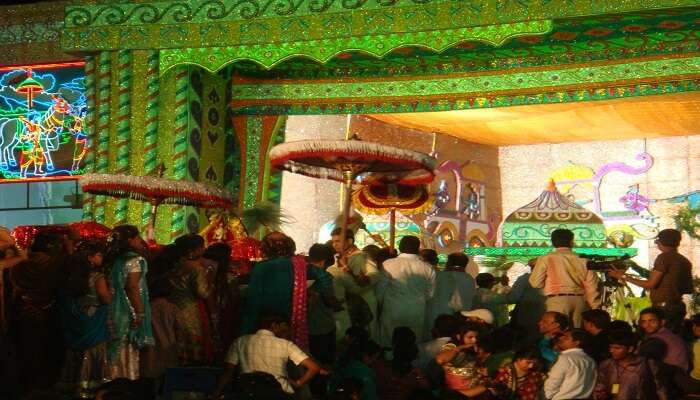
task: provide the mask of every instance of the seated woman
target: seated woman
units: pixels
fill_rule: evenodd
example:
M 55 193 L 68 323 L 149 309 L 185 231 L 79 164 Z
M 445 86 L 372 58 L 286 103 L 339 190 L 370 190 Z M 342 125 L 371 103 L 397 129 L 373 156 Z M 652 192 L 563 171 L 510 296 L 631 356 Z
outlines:
M 460 328 L 457 335 L 453 338 L 451 342 L 444 345 L 441 352 L 436 357 L 436 363 L 442 367 L 445 373 L 445 387 L 448 392 L 460 394 L 467 397 L 474 397 L 486 392 L 485 384 L 485 378 L 482 372 L 482 366 L 478 360 L 475 348 L 480 334 L 482 334 L 482 329 L 480 325 L 473 322 L 467 321 Z
M 497 399 L 508 400 L 514 399 L 527 400 L 537 400 L 544 381 L 544 375 L 541 371 L 542 365 L 540 351 L 534 347 L 530 348 L 528 347 L 517 351 L 511 363 L 499 369 L 494 379 L 489 386 L 490 391 L 494 394 Z

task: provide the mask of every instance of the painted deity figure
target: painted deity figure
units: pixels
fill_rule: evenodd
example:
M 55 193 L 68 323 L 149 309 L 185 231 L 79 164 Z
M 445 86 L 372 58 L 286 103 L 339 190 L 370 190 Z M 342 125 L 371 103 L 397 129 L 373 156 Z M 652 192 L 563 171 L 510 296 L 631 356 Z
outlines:
M 625 195 L 622 197 L 620 199 L 626 209 L 634 211 L 638 214 L 648 209 L 648 207 L 650 200 L 644 196 L 639 193 L 639 185 L 633 185 L 635 186 L 630 186 Z
M 73 123 L 68 127 L 70 134 L 74 139 L 75 146 L 74 148 L 71 172 L 76 172 L 80 168 L 80 164 L 88 151 L 87 135 L 83 128 L 83 123 L 85 115 L 85 108 L 81 107 L 77 114 L 73 114 Z
M 29 172 L 29 168 L 33 166 L 34 176 L 46 173 L 43 169 L 45 164 L 47 171 L 54 171 L 54 165 L 50 153 L 58 149 L 65 118 L 70 112 L 70 104 L 60 96 L 52 95 L 52 106 L 43 114 L 36 116 L 19 116 L 18 121 L 23 125 L 18 130 L 18 135 L 13 141 L 13 145 L 9 146 L 13 151 L 15 147 L 20 147 L 22 153 L 20 163 L 20 175 L 25 178 Z M 4 161 L 10 161 L 9 165 L 12 165 L 11 161 L 14 157 L 10 158 L 3 148 Z
M 44 174 L 43 168 L 45 161 L 45 153 L 41 141 L 41 127 L 36 123 L 21 115 L 18 119 L 25 125 L 25 129 L 20 137 L 21 148 L 20 169 L 20 176 L 25 179 L 29 173 L 29 169 L 33 166 L 32 176 L 36 176 Z
M 226 214 L 218 213 L 211 216 L 209 225 L 202 230 L 200 234 L 205 240 L 207 245 L 218 242 L 224 242 L 228 243 L 237 241 L 249 237 L 240 218 L 232 214 Z
M 447 184 L 446 180 L 442 179 L 439 184 L 438 190 L 435 194 L 435 198 L 434 203 L 431 209 L 428 213 L 428 215 L 435 215 L 443 208 L 448 205 L 450 199 L 450 195 Z
M 476 220 L 480 218 L 480 212 L 481 204 L 480 200 L 479 195 L 475 189 L 471 184 L 466 184 L 468 185 L 464 185 L 464 190 L 462 194 L 461 209 L 462 213 L 467 215 L 468 219 L 472 220 Z

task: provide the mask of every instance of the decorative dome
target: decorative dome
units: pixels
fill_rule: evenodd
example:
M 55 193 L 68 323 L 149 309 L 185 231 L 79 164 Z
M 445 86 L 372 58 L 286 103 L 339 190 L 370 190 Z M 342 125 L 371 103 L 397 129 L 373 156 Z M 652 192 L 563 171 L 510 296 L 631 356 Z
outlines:
M 554 229 L 570 229 L 574 234 L 574 241 L 575 247 L 602 248 L 606 246 L 606 231 L 602 219 L 594 213 L 574 203 L 561 194 L 555 186 L 554 181 L 550 180 L 548 187 L 532 202 L 516 210 L 507 217 L 502 226 L 502 242 L 505 247 L 551 247 L 550 235 Z

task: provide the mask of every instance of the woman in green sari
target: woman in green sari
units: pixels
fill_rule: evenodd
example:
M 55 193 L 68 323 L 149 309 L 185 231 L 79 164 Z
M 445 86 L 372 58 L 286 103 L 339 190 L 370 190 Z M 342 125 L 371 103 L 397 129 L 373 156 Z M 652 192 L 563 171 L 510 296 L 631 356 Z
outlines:
M 145 346 L 154 346 L 154 340 L 152 332 L 148 290 L 146 282 L 147 262 L 139 253 L 145 249 L 145 243 L 141 237 L 137 228 L 131 225 L 121 225 L 114 228 L 108 239 L 108 245 L 106 257 L 109 270 L 108 275 L 113 294 L 111 306 L 112 338 L 107 353 L 111 379 L 119 378 L 138 379 L 140 352 Z

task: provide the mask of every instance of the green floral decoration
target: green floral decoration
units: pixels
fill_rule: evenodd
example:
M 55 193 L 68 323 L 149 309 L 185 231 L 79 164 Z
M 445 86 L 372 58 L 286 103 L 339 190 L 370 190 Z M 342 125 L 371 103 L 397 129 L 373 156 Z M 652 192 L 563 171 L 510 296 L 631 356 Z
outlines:
M 682 207 L 674 217 L 674 219 L 677 229 L 688 234 L 691 238 L 700 240 L 700 220 L 697 218 L 700 213 L 700 209 L 690 209 L 687 207 Z
M 694 315 L 700 313 L 700 277 L 694 276 L 692 280 L 693 292 L 690 296 L 689 307 L 689 314 Z

